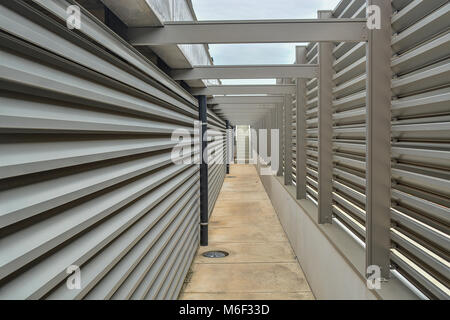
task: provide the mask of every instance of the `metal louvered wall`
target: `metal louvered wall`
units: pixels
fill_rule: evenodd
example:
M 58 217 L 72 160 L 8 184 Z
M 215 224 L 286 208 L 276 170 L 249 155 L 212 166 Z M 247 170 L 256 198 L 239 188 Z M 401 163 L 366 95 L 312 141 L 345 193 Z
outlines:
M 334 60 L 333 65 L 334 72 L 333 79 L 334 84 L 333 91 L 333 174 L 333 213 L 337 219 L 364 241 L 365 237 L 365 189 L 366 183 L 365 179 L 366 131 L 366 43 L 347 43 L 343 42 L 336 45 L 333 51 Z M 348 1 L 343 11 L 338 11 L 333 14 L 335 18 L 364 18 L 366 14 L 366 1 L 362 0 Z
M 419 1 L 394 1 L 396 11 L 392 20 L 393 36 L 392 41 L 393 57 L 391 65 L 394 76 L 392 83 L 392 179 L 392 201 L 391 216 L 392 220 L 391 237 L 393 244 L 391 259 L 397 270 L 423 290 L 429 298 L 450 299 L 450 128 L 450 37 L 449 33 L 450 5 L 447 0 Z
M 305 110 L 306 116 L 306 151 L 305 149 L 306 157 L 306 184 L 307 198 L 317 204 L 318 194 L 318 116 L 318 82 L 316 77 L 307 82 L 306 87 L 306 106 Z M 307 53 L 306 57 L 309 64 L 316 64 L 318 60 L 318 43 L 310 43 L 307 48 Z
M 208 215 L 211 215 L 226 175 L 226 165 L 227 145 L 226 141 L 227 135 L 225 122 L 221 119 L 212 111 L 208 110 L 208 155 Z
M 391 67 L 394 76 L 392 80 L 391 131 L 392 138 L 391 155 L 392 159 L 391 258 L 391 267 L 411 282 L 430 299 L 450 299 L 450 293 L 450 81 L 450 29 L 450 5 L 447 0 L 428 1 L 418 0 L 392 0 L 393 11 L 392 22 L 392 56 Z M 333 180 L 333 217 L 364 244 L 366 235 L 366 76 L 366 43 L 336 43 L 333 50 Z M 306 81 L 305 99 L 306 135 L 304 152 L 306 156 L 306 181 L 299 181 L 297 177 L 297 139 L 298 103 L 293 103 L 292 130 L 293 184 L 306 184 L 306 197 L 317 205 L 318 197 L 318 145 L 318 78 Z M 342 0 L 332 14 L 334 18 L 366 18 L 366 0 Z M 306 59 L 308 64 L 318 64 L 319 43 L 311 43 L 306 47 Z M 285 138 L 284 107 L 277 113 L 284 120 L 275 127 L 280 128 L 280 151 L 284 157 Z M 258 126 L 264 129 L 271 118 L 269 114 Z
M 392 267 L 416 285 L 430 298 L 448 299 L 450 294 L 450 230 L 449 217 L 450 177 L 449 173 L 450 145 L 450 107 L 449 66 L 450 38 L 449 33 L 450 5 L 446 0 L 430 1 L 412 0 L 408 1 L 392 0 L 394 11 L 392 19 L 393 36 L 392 41 L 393 56 L 391 66 L 394 76 L 392 83 L 392 149 L 392 200 L 391 217 L 392 221 L 391 236 L 392 243 L 391 256 Z M 333 160 L 334 164 L 333 193 L 333 214 L 362 240 L 365 236 L 365 116 L 366 112 L 365 101 L 366 61 L 364 44 L 340 43 L 334 49 L 335 86 L 333 90 L 334 127 Z M 354 0 L 340 3 L 341 10 L 334 11 L 335 18 L 353 18 L 364 17 L 366 13 L 365 0 Z
M 65 27 L 65 8 L 72 3 L 61 0 L 49 1 L 36 1 L 34 9 L 22 1 L 3 1 L 0 7 L 0 131 L 0 249 L 0 299 L 176 299 L 199 242 L 199 168 L 195 164 L 174 165 L 171 159 L 172 148 L 177 142 L 170 140 L 173 129 L 185 129 L 193 133 L 194 121 L 198 119 L 198 109 L 196 100 L 102 24 L 83 10 L 82 29 L 75 33 Z M 83 287 L 79 290 L 69 290 L 66 286 L 67 268 L 72 265 L 80 267 Z
M 291 109 L 292 107 L 292 122 L 291 126 L 292 130 L 292 164 L 292 173 L 291 171 L 292 179 L 292 184 L 296 186 L 297 178 L 297 153 L 296 155 L 297 149 L 297 101 L 296 94 L 291 94 L 291 98 L 292 104 Z M 294 83 L 297 87 L 297 81 L 300 81 L 297 79 L 293 79 L 293 85 Z

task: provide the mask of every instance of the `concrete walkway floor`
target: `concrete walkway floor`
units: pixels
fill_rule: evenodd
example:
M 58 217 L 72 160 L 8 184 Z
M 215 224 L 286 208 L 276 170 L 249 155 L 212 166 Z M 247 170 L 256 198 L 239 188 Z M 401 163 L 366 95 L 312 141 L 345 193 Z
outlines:
M 190 300 L 203 299 L 255 300 L 300 299 L 315 299 L 311 291 L 268 197 L 253 165 L 233 165 L 225 181 L 210 220 L 209 229 L 209 247 L 200 247 L 191 269 L 188 275 L 180 299 Z M 221 250 L 229 252 L 229 257 L 212 259 L 203 257 L 202 253 L 210 250 Z

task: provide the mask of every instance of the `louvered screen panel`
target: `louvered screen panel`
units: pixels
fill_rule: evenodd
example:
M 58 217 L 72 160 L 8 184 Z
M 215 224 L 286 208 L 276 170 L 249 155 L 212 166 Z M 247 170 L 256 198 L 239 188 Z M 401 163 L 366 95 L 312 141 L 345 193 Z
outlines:
M 449 5 L 446 1 L 394 0 L 392 23 L 393 32 L 392 45 L 393 51 L 392 68 L 394 76 L 392 83 L 392 177 L 393 185 L 392 194 L 393 206 L 391 210 L 393 226 L 391 234 L 393 244 L 392 255 L 392 266 L 431 298 L 448 299 L 450 266 L 449 259 L 449 198 L 450 192 L 449 173 L 449 118 L 449 100 L 450 96 L 449 81 Z M 334 208 L 337 218 L 358 236 L 364 239 L 365 169 L 365 49 L 363 44 L 340 43 L 334 48 L 336 80 L 334 108 L 335 135 L 334 146 Z M 364 2 L 359 1 L 347 1 L 340 4 L 334 14 L 338 18 L 365 16 Z
M 318 84 L 317 77 L 307 81 L 306 88 L 306 165 L 307 163 L 306 172 L 306 180 L 307 198 L 317 204 L 318 194 Z M 307 48 L 307 60 L 309 64 L 317 64 L 318 58 L 318 43 L 310 43 Z
M 450 299 L 450 293 L 450 154 L 450 37 L 449 33 L 450 5 L 446 0 L 434 0 L 432 1 L 407 1 L 398 8 L 392 20 L 393 33 L 392 44 L 394 56 L 392 62 L 394 77 L 392 84 L 393 91 L 392 112 L 392 194 L 393 206 L 391 210 L 393 226 L 391 234 L 393 244 L 392 261 L 397 270 L 420 288 L 429 298 Z
M 334 84 L 333 91 L 333 196 L 333 214 L 337 219 L 364 241 L 365 235 L 365 145 L 366 92 L 366 72 L 365 43 L 344 43 L 337 43 L 332 53 L 334 57 L 333 67 L 334 71 L 333 80 Z M 334 18 L 362 18 L 366 16 L 365 0 L 353 0 L 345 2 L 343 9 L 334 13 Z
M 177 142 L 170 138 L 174 129 L 185 129 L 192 134 L 198 113 L 195 99 L 102 24 L 83 11 L 82 28 L 78 33 L 65 28 L 65 8 L 73 2 L 45 0 L 39 2 L 40 12 L 21 1 L 2 2 L 0 6 L 0 128 L 1 132 L 0 145 L 0 299 L 173 299 L 177 297 L 198 244 L 199 204 L 199 169 L 195 164 L 176 165 L 171 161 L 172 149 Z M 81 268 L 81 290 L 68 290 L 66 284 L 67 268 L 73 264 Z

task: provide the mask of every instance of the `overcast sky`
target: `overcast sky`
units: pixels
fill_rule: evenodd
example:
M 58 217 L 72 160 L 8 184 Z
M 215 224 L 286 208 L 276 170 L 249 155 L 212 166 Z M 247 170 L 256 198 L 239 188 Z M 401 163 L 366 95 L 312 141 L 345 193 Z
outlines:
M 330 10 L 334 9 L 340 0 L 192 0 L 193 4 L 198 20 L 247 20 L 270 19 L 308 19 L 317 17 L 317 10 Z M 295 58 L 295 44 L 222 44 L 220 45 L 210 45 L 210 52 L 216 65 L 245 64 L 290 64 L 294 62 Z M 274 80 L 268 80 L 262 79 L 260 80 L 239 81 L 233 80 L 223 80 L 223 84 L 250 83 L 274 83 Z

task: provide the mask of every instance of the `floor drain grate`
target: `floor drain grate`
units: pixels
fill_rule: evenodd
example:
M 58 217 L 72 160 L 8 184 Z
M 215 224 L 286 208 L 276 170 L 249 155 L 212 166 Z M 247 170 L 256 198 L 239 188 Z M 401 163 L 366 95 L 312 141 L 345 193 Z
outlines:
M 223 258 L 229 255 L 229 253 L 224 251 L 209 251 L 202 254 L 204 257 L 211 258 Z

